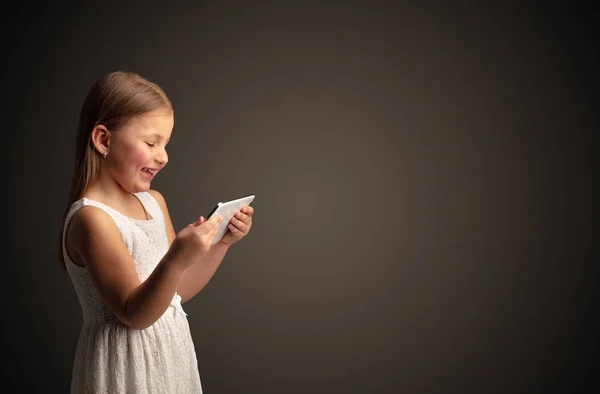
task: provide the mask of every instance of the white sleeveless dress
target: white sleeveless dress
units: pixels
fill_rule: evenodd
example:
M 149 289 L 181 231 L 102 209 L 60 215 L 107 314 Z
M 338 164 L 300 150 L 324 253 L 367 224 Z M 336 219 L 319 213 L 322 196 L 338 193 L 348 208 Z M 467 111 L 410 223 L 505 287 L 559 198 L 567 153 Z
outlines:
M 162 209 L 148 191 L 134 194 L 141 202 L 151 219 L 137 220 L 126 216 L 102 203 L 84 198 L 72 204 L 66 217 L 63 232 L 63 252 L 67 268 L 82 309 L 83 321 L 75 354 L 71 387 L 71 393 L 202 393 L 196 355 L 186 315 L 181 305 L 181 297 L 176 293 L 170 305 L 162 316 L 151 326 L 143 330 L 132 329 L 120 322 L 100 299 L 86 268 L 77 265 L 68 257 L 64 240 L 65 232 L 73 215 L 83 206 L 92 206 L 103 210 L 114 220 L 131 255 L 140 281 L 145 281 L 168 250 L 169 246 Z

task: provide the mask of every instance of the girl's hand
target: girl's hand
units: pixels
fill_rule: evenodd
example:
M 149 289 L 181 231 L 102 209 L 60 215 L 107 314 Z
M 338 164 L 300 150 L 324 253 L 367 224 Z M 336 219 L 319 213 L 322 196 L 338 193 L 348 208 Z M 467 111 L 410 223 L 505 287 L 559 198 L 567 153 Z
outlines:
M 177 260 L 182 262 L 183 268 L 187 268 L 194 264 L 208 253 L 217 230 L 218 226 L 222 219 L 219 215 L 215 215 L 210 219 L 206 221 L 202 216 L 200 220 L 188 225 L 177 234 L 171 246 L 173 252 L 179 257 Z
M 254 211 L 253 207 L 248 205 L 243 207 L 240 211 L 236 213 L 229 223 L 228 226 L 228 230 L 220 241 L 220 243 L 227 245 L 231 245 L 236 242 L 240 240 L 248 234 L 252 226 L 252 218 Z
M 238 212 L 237 212 L 228 224 L 228 230 L 220 241 L 221 243 L 229 246 L 245 237 L 249 232 L 252 226 L 252 218 L 254 211 L 253 207 L 246 205 Z M 202 216 L 194 225 L 200 225 L 206 221 Z

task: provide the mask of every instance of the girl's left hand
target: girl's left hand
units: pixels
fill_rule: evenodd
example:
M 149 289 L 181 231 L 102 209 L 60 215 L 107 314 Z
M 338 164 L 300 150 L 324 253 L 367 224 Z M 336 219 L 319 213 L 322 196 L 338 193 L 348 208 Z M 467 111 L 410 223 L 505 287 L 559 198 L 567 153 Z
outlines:
M 231 245 L 236 242 L 240 240 L 248 234 L 252 226 L 252 218 L 254 211 L 253 207 L 247 205 L 235 214 L 228 225 L 228 230 L 219 242 L 227 245 Z
M 254 211 L 253 207 L 247 205 L 235 214 L 228 224 L 228 230 L 219 242 L 229 246 L 236 242 L 237 242 L 247 235 L 252 226 L 252 218 Z M 200 217 L 200 219 L 194 223 L 196 225 L 200 225 L 205 221 L 204 217 Z

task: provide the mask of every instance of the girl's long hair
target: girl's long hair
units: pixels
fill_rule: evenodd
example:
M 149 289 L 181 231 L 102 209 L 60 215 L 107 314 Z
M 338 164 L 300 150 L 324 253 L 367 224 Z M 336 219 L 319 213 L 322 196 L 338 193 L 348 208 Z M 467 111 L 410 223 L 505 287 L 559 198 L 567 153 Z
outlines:
M 171 102 L 162 88 L 133 72 L 117 71 L 103 76 L 92 85 L 85 99 L 81 109 L 77 130 L 75 158 L 70 192 L 61 224 L 59 241 L 59 259 L 62 269 L 66 269 L 65 261 L 63 253 L 63 233 L 66 217 L 71 206 L 74 202 L 81 198 L 97 177 L 99 173 L 102 156 L 96 150 L 91 139 L 92 130 L 98 125 L 104 125 L 107 129 L 116 131 L 130 119 L 135 116 L 165 107 L 173 109 Z

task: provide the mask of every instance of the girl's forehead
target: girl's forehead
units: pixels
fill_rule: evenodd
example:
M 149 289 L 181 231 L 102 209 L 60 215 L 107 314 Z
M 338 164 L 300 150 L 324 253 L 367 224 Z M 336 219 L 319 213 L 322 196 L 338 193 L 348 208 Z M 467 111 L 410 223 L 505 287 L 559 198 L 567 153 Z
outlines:
M 125 128 L 137 134 L 144 134 L 149 132 L 153 133 L 170 134 L 173 128 L 174 121 L 174 117 L 172 112 L 163 111 L 159 112 L 155 111 L 148 113 L 139 115 L 131 119 L 127 124 Z

